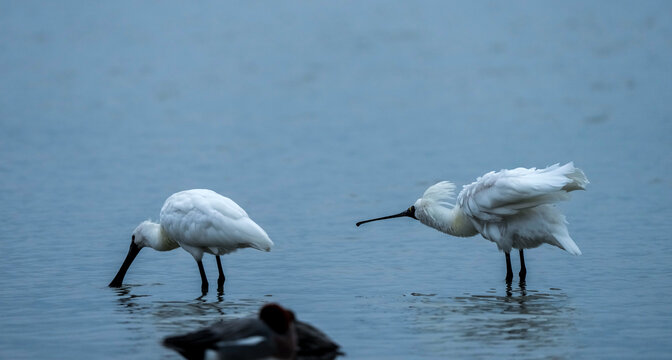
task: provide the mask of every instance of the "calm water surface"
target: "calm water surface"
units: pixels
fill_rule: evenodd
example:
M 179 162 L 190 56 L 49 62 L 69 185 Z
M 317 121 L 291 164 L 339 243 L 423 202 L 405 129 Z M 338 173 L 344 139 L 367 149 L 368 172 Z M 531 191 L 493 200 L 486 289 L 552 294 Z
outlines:
M 536 2 L 421 3 L 291 2 L 238 4 L 166 2 L 62 3 L 18 2 L 0 4 L 0 331 L 0 358 L 76 358 L 177 359 L 179 355 L 159 346 L 163 336 L 192 330 L 220 319 L 248 316 L 269 300 L 281 303 L 337 340 L 352 359 L 530 358 L 670 358 L 672 354 L 672 226 L 672 119 L 672 22 L 669 2 Z M 586 172 L 592 184 L 562 206 L 583 256 L 574 257 L 555 248 L 543 247 L 527 252 L 528 284 L 506 287 L 504 258 L 494 245 L 480 238 L 455 239 L 407 219 L 354 227 L 356 221 L 406 210 L 433 182 L 446 179 L 461 185 L 490 170 L 522 166 L 542 166 L 572 160 Z M 157 219 L 162 202 L 172 193 L 187 188 L 209 188 L 235 199 L 268 233 L 277 245 L 270 254 L 246 249 L 223 258 L 227 280 L 224 294 L 200 295 L 199 271 L 190 255 L 179 249 L 165 254 L 143 249 L 120 290 L 106 287 L 126 255 L 132 229 L 144 219 Z M 212 280 L 217 268 L 212 257 L 203 259 Z

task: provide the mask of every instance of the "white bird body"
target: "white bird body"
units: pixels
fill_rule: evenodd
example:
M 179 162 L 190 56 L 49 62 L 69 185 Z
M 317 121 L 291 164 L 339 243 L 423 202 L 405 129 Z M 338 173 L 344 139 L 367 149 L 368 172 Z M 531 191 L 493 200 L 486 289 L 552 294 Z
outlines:
M 581 251 L 569 235 L 565 217 L 553 204 L 557 202 L 568 199 L 571 191 L 584 189 L 589 182 L 584 173 L 570 162 L 562 166 L 556 164 L 543 169 L 529 168 L 519 168 L 488 173 L 480 177 L 474 182 L 464 186 L 454 204 L 455 185 L 447 181 L 440 182 L 428 188 L 420 198 L 407 211 L 394 215 L 358 222 L 357 226 L 367 222 L 405 216 L 414 218 L 426 225 L 453 236 L 468 237 L 480 234 L 486 239 L 496 243 L 499 249 L 506 254 L 507 264 L 507 282 L 512 277 L 509 254 L 512 248 L 519 249 L 521 257 L 521 280 L 526 275 L 522 250 L 538 247 L 543 244 L 549 244 L 560 248 L 574 255 L 580 255 Z
M 273 243 L 264 230 L 249 218 L 248 214 L 237 204 L 229 198 L 220 195 L 213 191 L 204 189 L 195 189 L 175 193 L 168 198 L 161 209 L 160 222 L 163 233 L 168 240 L 173 241 L 193 255 L 196 260 L 201 259 L 204 251 L 217 256 L 229 253 L 241 248 L 251 247 L 263 251 L 270 251 Z
M 274 244 L 263 229 L 249 218 L 248 214 L 232 200 L 211 190 L 203 189 L 192 189 L 173 194 L 165 202 L 161 210 L 159 223 L 144 220 L 133 232 L 131 248 L 124 264 L 110 286 L 120 286 L 126 271 L 128 267 L 139 250 L 144 247 L 150 247 L 159 251 L 167 251 L 181 247 L 192 255 L 199 265 L 204 286 L 208 287 L 202 267 L 201 261 L 204 253 L 209 253 L 217 256 L 220 273 L 220 283 L 224 281 L 220 261 L 218 256 L 229 253 L 241 248 L 249 247 L 269 252 Z
M 450 200 L 454 199 L 454 185 L 449 182 L 440 182 L 427 189 L 422 198 L 418 199 L 414 205 L 416 218 L 424 224 L 451 235 L 465 237 L 480 234 L 486 239 L 496 243 L 499 249 L 508 253 L 512 248 L 521 249 L 535 248 L 545 243 L 559 247 L 574 255 L 580 255 L 581 251 L 568 234 L 565 218 L 552 203 L 569 198 L 568 191 L 583 189 L 588 181 L 581 170 L 569 163 L 563 166 L 555 165 L 540 170 L 521 168 L 487 173 L 472 183 L 464 186 L 457 198 L 456 204 L 451 204 Z

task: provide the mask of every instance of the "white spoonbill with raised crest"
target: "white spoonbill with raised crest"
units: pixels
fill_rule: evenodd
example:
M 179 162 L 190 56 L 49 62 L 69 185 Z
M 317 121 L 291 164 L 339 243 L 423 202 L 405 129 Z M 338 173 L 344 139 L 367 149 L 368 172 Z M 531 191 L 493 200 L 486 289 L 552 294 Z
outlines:
M 215 254 L 219 272 L 218 291 L 222 292 L 225 279 L 221 264 L 220 255 L 227 254 L 241 248 L 253 248 L 269 252 L 273 243 L 265 231 L 251 219 L 241 207 L 230 199 L 211 190 L 203 189 L 192 189 L 173 194 L 165 202 L 161 210 L 159 223 L 144 220 L 133 232 L 130 248 L 124 262 L 109 286 L 119 288 L 130 265 L 143 247 L 150 247 L 159 251 L 167 251 L 181 247 L 192 255 L 198 264 L 202 282 L 202 292 L 207 293 L 208 283 L 202 263 L 203 253 Z
M 411 217 L 430 227 L 451 235 L 461 237 L 469 237 L 479 234 L 486 239 L 496 243 L 499 249 L 505 253 L 507 270 L 506 281 L 510 283 L 513 277 L 511 266 L 510 253 L 512 249 L 519 249 L 521 268 L 519 274 L 521 281 L 525 281 L 526 273 L 523 250 L 537 247 L 543 244 L 549 244 L 560 248 L 574 255 L 580 255 L 581 251 L 569 235 L 565 217 L 553 204 L 559 201 L 568 200 L 570 191 L 583 190 L 589 182 L 582 170 L 577 168 L 571 162 L 562 166 L 556 164 L 543 169 L 529 168 L 519 168 L 488 173 L 480 177 L 474 182 L 463 187 L 454 204 L 455 185 L 447 181 L 440 182 L 428 188 L 421 197 L 407 210 L 399 214 L 357 222 L 357 226 L 368 222 L 399 217 Z

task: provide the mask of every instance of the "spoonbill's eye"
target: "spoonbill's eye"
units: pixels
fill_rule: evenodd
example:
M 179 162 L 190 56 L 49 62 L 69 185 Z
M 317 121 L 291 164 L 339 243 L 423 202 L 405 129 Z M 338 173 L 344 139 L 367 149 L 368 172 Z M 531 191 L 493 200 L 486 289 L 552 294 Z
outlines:
M 135 239 L 135 235 L 132 235 L 132 241 L 136 240 Z
M 415 212 L 415 208 L 414 206 L 410 206 L 412 207 L 409 207 L 408 212 L 409 210 L 412 214 L 413 213 Z

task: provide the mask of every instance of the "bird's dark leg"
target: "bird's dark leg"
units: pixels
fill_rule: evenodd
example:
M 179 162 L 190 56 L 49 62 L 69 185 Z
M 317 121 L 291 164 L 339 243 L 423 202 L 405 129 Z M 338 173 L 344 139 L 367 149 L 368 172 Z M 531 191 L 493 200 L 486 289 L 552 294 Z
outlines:
M 201 260 L 197 260 L 197 262 L 199 269 L 202 281 L 202 293 L 204 294 L 208 292 L 208 283 L 207 279 L 202 262 Z
M 218 268 L 219 275 L 218 282 L 218 292 L 222 292 L 223 291 L 223 287 L 225 280 L 225 275 L 224 275 L 221 263 L 220 256 L 216 255 L 216 260 Z
M 526 275 L 526 270 L 524 258 L 523 249 L 520 249 L 519 254 L 520 252 L 520 260 L 521 268 L 519 273 L 520 281 L 523 282 L 525 281 Z
M 506 259 L 507 271 L 506 280 L 507 284 L 510 284 L 512 282 L 513 276 L 512 270 L 510 257 L 510 253 L 506 251 L 505 255 Z

